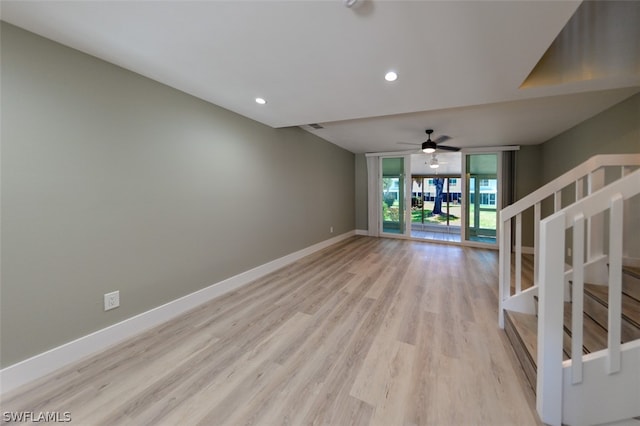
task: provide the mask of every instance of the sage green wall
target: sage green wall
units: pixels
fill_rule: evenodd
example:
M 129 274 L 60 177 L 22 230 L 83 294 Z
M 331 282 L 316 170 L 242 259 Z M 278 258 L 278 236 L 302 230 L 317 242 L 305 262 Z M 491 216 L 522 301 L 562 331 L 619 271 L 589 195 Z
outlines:
M 272 260 L 355 229 L 355 155 L 298 128 L 274 129 L 103 61 L 2 23 L 1 34 L 2 206 L 1 229 L 2 258 L 1 309 L 1 366 L 7 366 L 195 291 Z M 121 308 L 103 312 L 103 294 L 120 289 Z
M 542 184 L 546 183 L 597 154 L 621 154 L 640 153 L 640 93 L 639 93 L 583 122 L 542 144 L 542 165 L 544 180 Z M 625 202 L 625 221 L 624 226 L 626 230 L 640 229 L 640 197 L 637 196 Z M 623 255 L 629 259 L 640 260 L 640 240 L 632 233 L 626 232 L 623 241 Z M 576 195 L 571 191 L 567 190 L 562 193 L 563 206 L 571 203 Z M 552 202 L 543 204 L 543 216 L 552 211 Z M 607 252 L 608 229 L 605 227 L 605 252 Z M 604 179 L 609 179 L 607 174 Z
M 566 131 L 542 144 L 542 156 L 543 184 L 550 181 L 597 154 L 611 154 L 640 153 L 640 93 L 639 93 Z
M 520 199 L 538 188 L 597 154 L 640 153 L 640 94 L 636 94 L 624 101 L 588 119 L 540 145 L 524 146 L 516 153 L 516 199 Z M 532 211 L 527 211 L 523 216 L 523 246 L 533 246 L 533 220 Z M 563 194 L 563 205 L 572 202 L 574 194 L 566 190 Z M 543 205 L 543 217 L 552 212 L 552 204 L 550 200 Z
M 541 168 L 542 158 L 542 152 L 541 145 L 528 145 L 521 146 L 519 150 L 515 152 L 515 160 L 516 164 L 515 171 L 515 201 L 519 200 L 530 193 L 542 186 L 543 177 Z M 533 209 L 529 209 L 524 212 L 522 219 L 522 245 L 528 247 L 534 247 Z
M 364 154 L 355 154 L 355 189 L 356 193 L 355 198 L 355 211 L 356 215 L 355 219 L 356 229 L 361 230 L 368 230 L 368 180 L 366 158 Z

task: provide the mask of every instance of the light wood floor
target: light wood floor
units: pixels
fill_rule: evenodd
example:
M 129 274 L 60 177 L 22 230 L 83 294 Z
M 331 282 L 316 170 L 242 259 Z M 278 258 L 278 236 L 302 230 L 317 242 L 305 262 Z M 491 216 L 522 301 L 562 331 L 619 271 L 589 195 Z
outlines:
M 497 325 L 497 252 L 402 240 L 354 237 L 293 264 L 120 345 L 7 395 L 2 404 L 2 411 L 69 411 L 75 425 L 217 424 L 446 425 L 537 425 L 533 397 L 504 333 Z

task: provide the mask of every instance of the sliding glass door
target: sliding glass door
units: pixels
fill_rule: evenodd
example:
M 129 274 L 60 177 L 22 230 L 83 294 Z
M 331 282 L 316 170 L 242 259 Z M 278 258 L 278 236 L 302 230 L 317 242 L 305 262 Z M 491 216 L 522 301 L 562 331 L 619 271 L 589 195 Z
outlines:
M 381 163 L 382 175 L 382 192 L 381 197 L 382 203 L 381 208 L 382 226 L 381 233 L 404 234 L 406 230 L 405 221 L 405 161 L 404 157 L 383 158 Z
M 465 240 L 492 244 L 496 244 L 496 238 L 498 207 L 498 196 L 499 192 L 498 185 L 499 155 L 495 153 L 485 154 L 467 154 L 466 159 L 465 220 Z
M 411 220 L 411 237 L 421 238 L 460 242 L 461 208 L 461 180 L 459 175 L 454 177 L 446 177 L 435 175 L 412 175 Z
M 450 153 L 439 154 L 440 167 L 435 170 L 428 158 L 420 154 L 367 154 L 367 163 L 369 187 L 368 194 L 368 235 L 379 236 L 441 240 L 474 246 L 495 245 L 498 237 L 498 213 L 505 201 L 509 202 L 509 184 L 503 184 L 502 178 L 511 176 L 508 168 L 501 170 L 511 162 L 500 149 L 493 151 Z

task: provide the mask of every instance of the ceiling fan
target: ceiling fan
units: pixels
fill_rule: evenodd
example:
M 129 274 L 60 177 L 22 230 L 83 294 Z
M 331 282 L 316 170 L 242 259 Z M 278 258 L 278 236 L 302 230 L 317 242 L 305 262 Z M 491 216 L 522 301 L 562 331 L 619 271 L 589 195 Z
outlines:
M 438 160 L 436 152 L 432 152 L 434 153 L 431 153 L 431 159 L 427 161 L 425 161 L 425 165 L 429 165 L 430 168 L 435 169 L 439 168 L 441 166 L 439 165 L 448 164 L 448 162 L 443 162 Z
M 428 136 L 428 140 L 420 144 L 412 143 L 398 142 L 398 144 L 413 145 L 420 145 L 423 152 L 428 153 L 432 153 L 436 151 L 436 150 L 451 151 L 455 152 L 460 151 L 460 148 L 442 145 L 439 144 L 451 138 L 445 135 L 440 136 L 436 140 L 432 141 L 431 138 L 431 134 L 433 133 L 433 129 L 426 129 L 425 131 Z

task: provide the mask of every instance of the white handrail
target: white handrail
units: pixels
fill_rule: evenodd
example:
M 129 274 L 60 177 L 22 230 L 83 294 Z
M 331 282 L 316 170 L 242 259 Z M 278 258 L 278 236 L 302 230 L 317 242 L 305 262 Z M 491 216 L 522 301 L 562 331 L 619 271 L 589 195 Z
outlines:
M 574 216 L 579 213 L 582 212 L 586 218 L 592 217 L 609 209 L 610 207 L 609 203 L 612 193 L 619 192 L 625 200 L 637 194 L 640 187 L 640 169 L 616 181 L 578 201 L 566 207 L 559 212 L 552 215 L 542 220 L 541 225 L 547 220 L 561 212 L 565 213 L 565 228 L 572 226 Z
M 595 155 L 580 165 L 562 175 L 519 200 L 513 204 L 502 209 L 500 213 L 500 220 L 505 221 L 513 217 L 517 214 L 529 208 L 538 202 L 561 190 L 567 186 L 572 184 L 594 171 L 602 167 L 613 166 L 631 166 L 640 165 L 640 154 L 607 154 L 605 155 Z

